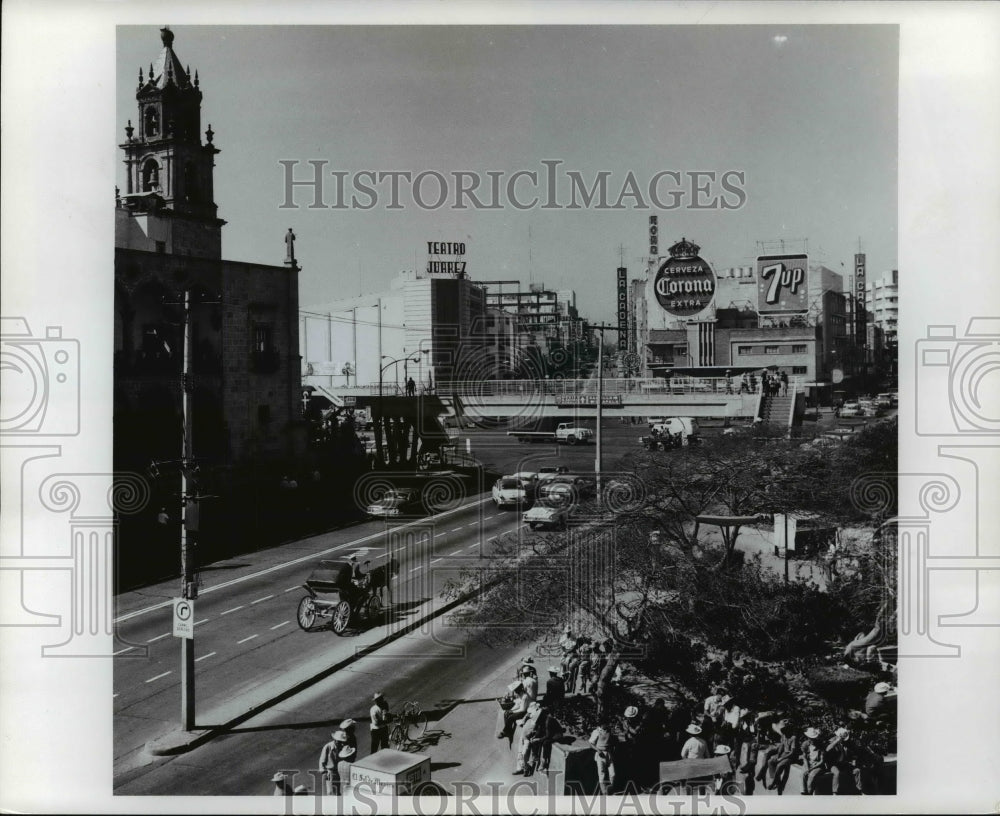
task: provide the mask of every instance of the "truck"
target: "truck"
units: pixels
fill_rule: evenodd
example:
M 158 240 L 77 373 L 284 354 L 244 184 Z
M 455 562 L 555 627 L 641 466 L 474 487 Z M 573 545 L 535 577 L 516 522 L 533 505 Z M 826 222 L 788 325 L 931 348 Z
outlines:
M 550 442 L 554 441 L 560 444 L 574 445 L 579 443 L 586 444 L 593 440 L 594 433 L 591 429 L 574 425 L 573 423 L 566 422 L 559 424 L 554 431 L 509 431 L 507 435 L 517 438 L 521 443 L 532 442 Z
M 675 447 L 686 446 L 698 440 L 700 431 L 697 420 L 692 417 L 672 417 L 665 418 L 659 423 L 652 426 L 649 436 L 643 436 L 639 438 L 640 444 L 648 450 L 663 450 Z

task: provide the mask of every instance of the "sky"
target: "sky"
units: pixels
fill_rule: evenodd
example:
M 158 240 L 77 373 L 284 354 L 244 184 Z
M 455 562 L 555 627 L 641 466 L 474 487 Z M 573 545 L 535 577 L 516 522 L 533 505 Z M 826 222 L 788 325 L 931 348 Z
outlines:
M 891 25 L 734 26 L 388 26 L 173 26 L 175 54 L 201 78 L 203 130 L 211 123 L 217 148 L 215 186 L 226 259 L 281 264 L 287 228 L 296 231 L 302 308 L 386 288 L 394 274 L 427 264 L 427 241 L 465 242 L 468 275 L 475 280 L 516 279 L 576 291 L 578 309 L 589 320 L 614 322 L 615 268 L 624 264 L 633 278 L 645 274 L 648 215 L 659 216 L 660 252 L 685 236 L 717 270 L 753 263 L 760 246 L 808 250 L 811 261 L 849 274 L 859 245 L 867 255 L 869 278 L 898 266 L 896 249 L 898 28 Z M 537 189 L 523 177 L 514 191 L 521 202 L 545 195 L 545 162 L 558 162 L 556 202 L 569 203 L 571 171 L 590 187 L 599 173 L 607 172 L 608 205 L 615 203 L 631 172 L 643 198 L 624 197 L 621 208 L 516 209 L 505 196 L 506 183 L 519 169 L 540 173 Z M 140 65 L 147 69 L 162 48 L 157 26 L 118 26 L 116 144 L 128 119 L 137 124 L 135 93 Z M 379 201 L 368 210 L 350 205 L 354 174 L 364 171 L 440 172 L 449 184 L 449 200 L 440 208 L 417 207 L 409 184 L 402 182 L 398 209 L 389 209 L 389 181 L 375 185 Z M 323 204 L 337 204 L 333 171 L 346 173 L 346 208 L 314 208 L 310 190 L 294 191 L 295 208 L 284 208 L 286 168 L 279 162 L 292 160 L 296 179 L 312 178 L 311 161 L 326 161 Z M 481 175 L 480 199 L 490 203 L 487 172 L 503 173 L 499 208 L 454 210 L 456 171 Z M 670 204 L 669 189 L 682 189 L 679 206 L 667 210 L 649 199 L 648 184 L 662 170 L 682 175 L 660 177 L 660 204 Z M 707 196 L 692 192 L 690 172 L 716 172 Z M 438 183 L 429 176 L 420 189 L 426 202 L 438 198 Z M 718 198 L 736 208 L 693 207 Z M 727 171 L 731 186 L 743 191 L 740 197 L 719 185 Z M 124 164 L 116 182 L 124 189 Z

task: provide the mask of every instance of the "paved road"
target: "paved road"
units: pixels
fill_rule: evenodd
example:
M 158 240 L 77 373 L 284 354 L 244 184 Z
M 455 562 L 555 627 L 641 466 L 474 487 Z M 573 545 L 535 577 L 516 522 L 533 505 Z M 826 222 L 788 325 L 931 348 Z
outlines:
M 415 631 L 370 655 L 195 750 L 177 757 L 150 758 L 115 776 L 115 795 L 268 795 L 273 788 L 270 779 L 276 770 L 300 770 L 296 783 L 314 787 L 308 770 L 316 767 L 321 748 L 342 719 L 350 717 L 358 721 L 359 754 L 366 757 L 370 751 L 368 712 L 373 691 L 382 691 L 394 710 L 405 700 L 417 700 L 430 714 L 431 723 L 418 749 L 432 756 L 432 774 L 444 769 L 434 756 L 448 754 L 453 761 L 456 748 L 477 735 L 452 733 L 442 716 L 456 707 L 481 702 L 474 694 L 482 688 L 483 679 L 495 673 L 518 650 L 490 648 L 470 638 L 464 630 L 441 625 L 428 632 Z M 494 741 L 495 707 L 490 705 L 479 738 Z M 469 745 L 470 753 L 493 745 Z
M 294 615 L 303 591 L 301 586 L 320 558 L 344 559 L 354 552 L 374 566 L 385 562 L 386 527 L 374 522 L 337 531 L 210 566 L 203 573 L 204 586 L 195 606 L 198 727 L 217 723 L 213 718 L 262 685 L 291 687 L 298 675 L 309 676 L 353 654 L 355 647 L 378 641 L 384 634 L 427 612 L 447 579 L 490 552 L 497 536 L 520 527 L 517 514 L 478 500 L 462 508 L 400 529 L 411 535 L 396 555 L 401 565 L 393 597 L 398 614 L 387 626 L 353 628 L 342 638 L 327 630 L 302 632 Z M 176 581 L 118 597 L 118 635 L 123 638 L 114 672 L 115 762 L 116 774 L 140 761 L 145 743 L 176 729 L 180 710 L 180 646 L 172 634 L 172 598 L 177 592 Z

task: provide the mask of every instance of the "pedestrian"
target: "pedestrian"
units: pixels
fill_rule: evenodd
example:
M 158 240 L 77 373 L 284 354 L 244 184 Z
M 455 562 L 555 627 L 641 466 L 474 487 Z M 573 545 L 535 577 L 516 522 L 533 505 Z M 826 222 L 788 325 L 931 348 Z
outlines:
M 526 667 L 523 672 L 521 682 L 528 700 L 529 704 L 536 701 L 538 693 L 538 685 L 537 674 L 532 666 L 530 670 Z
M 756 715 L 752 712 L 748 712 L 741 722 L 739 730 L 739 744 L 735 751 L 735 772 L 734 779 L 739 785 L 738 793 L 753 795 L 755 788 L 755 775 L 759 754 L 759 744 Z
M 287 780 L 284 773 L 280 772 L 276 772 L 272 777 L 272 781 L 275 786 L 271 796 L 288 796 L 293 794 L 293 789 L 291 785 Z
M 725 372 L 725 387 L 727 395 L 732 393 L 732 387 L 731 370 L 727 369 Z
M 691 723 L 687 728 L 686 733 L 690 736 L 681 748 L 680 759 L 705 759 L 710 758 L 710 751 L 707 742 L 702 736 L 702 728 L 696 724 Z
M 540 716 L 529 740 L 528 751 L 525 763 L 525 775 L 531 775 L 535 769 L 543 773 L 547 771 L 550 759 L 552 744 L 565 733 L 562 725 L 551 712 L 548 707 L 543 705 Z
M 339 778 L 340 792 L 342 793 L 350 786 L 351 768 L 356 756 L 356 749 L 350 745 L 345 745 L 340 751 L 338 755 L 337 769 Z
M 617 653 L 609 653 L 606 657 L 596 681 L 595 690 L 595 700 L 597 708 L 597 713 L 599 717 L 604 714 L 609 698 L 611 689 L 612 681 L 619 664 Z
M 388 747 L 388 728 L 389 706 L 381 692 L 376 692 L 372 697 L 373 704 L 370 708 L 370 717 L 371 753 L 375 753 L 380 749 Z
M 575 694 L 579 675 L 579 669 L 581 662 L 581 656 L 578 649 L 574 648 L 572 652 L 567 656 L 565 669 L 566 679 L 566 695 Z
M 724 687 L 718 686 L 713 689 L 713 694 L 706 697 L 703 703 L 703 717 L 701 723 L 705 739 L 712 740 L 722 725 L 726 704 L 731 700 Z
M 322 747 L 319 759 L 319 770 L 324 779 L 326 794 L 331 795 L 339 794 L 339 775 L 337 767 L 339 753 L 346 744 L 347 734 L 342 730 L 336 730 L 331 735 L 332 739 Z
M 616 773 L 614 760 L 614 756 L 617 746 L 617 739 L 611 730 L 609 718 L 605 717 L 600 720 L 598 725 L 591 734 L 589 741 L 594 750 L 594 756 L 601 793 L 605 795 L 609 794 L 615 782 Z
M 497 739 L 511 738 L 517 723 L 526 716 L 529 703 L 522 681 L 515 681 L 509 685 L 507 693 L 502 697 L 497 699 L 500 706 L 497 723 Z
M 523 658 L 516 672 L 515 679 L 519 679 L 526 676 L 534 676 L 537 681 L 537 671 L 534 665 L 534 661 L 531 656 L 527 656 Z
M 556 666 L 550 666 L 548 670 L 550 676 L 547 681 L 545 690 L 544 701 L 545 706 L 550 709 L 554 706 L 562 702 L 565 697 L 566 689 L 560 668 Z
M 165 507 L 161 507 L 157 516 L 157 520 L 158 524 L 165 526 L 170 523 L 170 517 L 167 512 Z
M 713 777 L 715 792 L 717 793 L 730 792 L 727 788 L 727 783 L 733 779 L 735 769 L 733 767 L 734 760 L 731 747 L 724 744 L 719 744 L 714 748 L 713 755 L 717 758 L 724 757 L 729 760 L 731 770 L 728 773 L 716 774 Z
M 858 794 L 867 795 L 875 792 L 874 772 L 878 764 L 873 754 L 855 742 L 849 729 L 845 727 L 839 727 L 825 749 L 827 764 L 832 776 L 832 794 L 841 795 L 851 791 L 844 781 L 844 775 L 850 775 L 854 785 L 854 789 Z
M 416 390 L 416 385 L 412 377 L 407 380 L 406 386 L 406 390 L 407 396 L 415 396 Z
M 622 784 L 628 785 L 629 783 L 638 784 L 642 775 L 641 762 L 641 721 L 639 717 L 639 708 L 633 705 L 625 708 L 623 715 L 623 732 L 620 750 L 620 760 L 618 764 L 619 779 Z
M 528 750 L 529 742 L 539 718 L 542 709 L 540 704 L 536 702 L 531 702 L 523 719 L 520 723 L 521 730 L 519 738 L 515 738 L 515 744 L 514 774 L 523 774 L 525 770 L 525 758 Z
M 349 746 L 357 750 L 356 721 L 349 718 L 342 721 L 339 726 L 339 730 L 344 733 L 345 739 L 342 741 L 344 746 Z
M 787 396 L 788 384 L 789 383 L 787 372 L 783 371 L 780 374 L 780 379 L 782 391 L 782 396 Z
M 892 689 L 888 682 L 879 682 L 874 687 L 873 691 L 869 693 L 865 701 L 865 714 L 871 719 L 880 719 L 884 718 L 887 712 L 886 694 Z
M 586 638 L 580 648 L 580 663 L 578 668 L 579 682 L 578 692 L 582 694 L 589 694 L 592 680 L 592 659 L 593 661 L 592 648 Z
M 770 782 L 765 781 L 764 788 L 777 791 L 778 795 L 782 795 L 786 784 L 791 765 L 799 758 L 800 753 L 798 739 L 795 733 L 794 724 L 785 720 L 781 732 L 781 737 L 776 750 L 767 763 L 767 771 L 770 775 Z
M 823 747 L 819 741 L 821 736 L 820 730 L 814 727 L 806 728 L 804 733 L 806 738 L 802 743 L 801 753 L 803 762 L 802 785 L 802 795 L 813 795 L 815 791 L 815 782 L 818 776 L 826 770 L 826 762 Z

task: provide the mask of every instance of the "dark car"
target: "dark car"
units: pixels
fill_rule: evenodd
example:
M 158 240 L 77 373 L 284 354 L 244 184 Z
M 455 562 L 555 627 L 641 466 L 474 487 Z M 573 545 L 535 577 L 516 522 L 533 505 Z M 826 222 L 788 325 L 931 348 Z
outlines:
M 423 510 L 418 490 L 409 488 L 388 489 L 378 501 L 370 505 L 366 509 L 367 514 L 374 517 L 382 517 L 389 518 L 403 516 L 420 516 Z
M 556 475 L 542 484 L 538 493 L 539 500 L 551 504 L 566 504 L 571 505 L 592 498 L 596 493 L 596 481 L 592 478 L 569 474 Z

